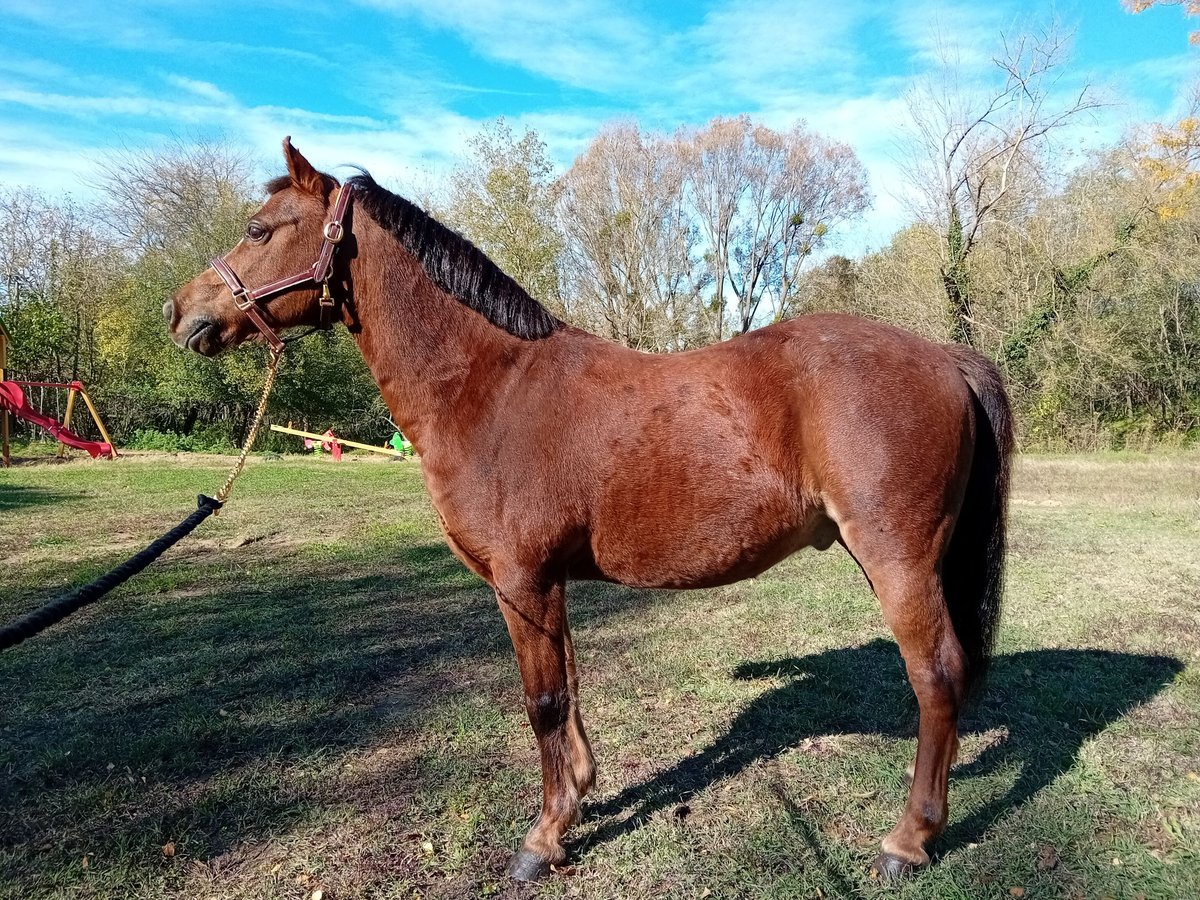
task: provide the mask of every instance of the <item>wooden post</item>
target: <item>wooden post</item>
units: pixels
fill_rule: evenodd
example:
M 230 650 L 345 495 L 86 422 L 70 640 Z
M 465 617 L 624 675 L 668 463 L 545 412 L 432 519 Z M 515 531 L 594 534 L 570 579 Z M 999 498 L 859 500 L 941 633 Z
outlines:
M 69 391 L 65 415 L 63 421 L 63 427 L 69 430 L 75 401 L 76 389 L 72 386 Z M 61 458 L 66 456 L 66 445 L 61 443 L 60 444 L 56 455 Z
M 89 410 L 105 443 L 109 444 L 112 449 L 112 454 L 115 459 L 117 454 L 115 446 L 112 441 L 98 412 L 86 391 L 81 386 L 78 390 Z
M 9 441 L 9 414 L 6 409 L 0 415 L 0 445 L 2 445 L 2 461 L 3 467 L 7 468 L 11 466 L 10 448 Z

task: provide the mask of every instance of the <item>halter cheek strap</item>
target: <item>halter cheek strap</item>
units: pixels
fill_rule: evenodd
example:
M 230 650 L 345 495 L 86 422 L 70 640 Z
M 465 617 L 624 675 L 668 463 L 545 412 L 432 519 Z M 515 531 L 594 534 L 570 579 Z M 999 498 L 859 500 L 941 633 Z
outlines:
M 273 353 L 279 354 L 285 346 L 284 342 L 266 320 L 258 303 L 294 287 L 309 283 L 319 284 L 321 289 L 319 299 L 321 328 L 332 327 L 336 301 L 329 289 L 329 281 L 332 276 L 334 253 L 346 234 L 344 222 L 352 200 L 353 186 L 346 184 L 341 187 L 330 218 L 323 227 L 323 239 L 317 259 L 308 269 L 256 288 L 247 288 L 222 256 L 212 259 L 210 265 L 230 290 L 234 303 L 240 311 L 244 312 L 263 336 Z

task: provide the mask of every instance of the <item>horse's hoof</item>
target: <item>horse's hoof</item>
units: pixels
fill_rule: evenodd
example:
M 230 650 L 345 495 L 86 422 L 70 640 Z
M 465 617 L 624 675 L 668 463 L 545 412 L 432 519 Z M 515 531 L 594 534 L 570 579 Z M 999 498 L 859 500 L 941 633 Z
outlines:
M 544 880 L 550 873 L 550 863 L 536 854 L 526 849 L 520 849 L 512 857 L 507 867 L 507 875 L 517 881 L 534 882 Z
M 911 876 L 925 867 L 924 864 L 916 864 L 886 852 L 881 852 L 874 861 L 871 868 L 871 875 L 885 881 L 894 880 Z

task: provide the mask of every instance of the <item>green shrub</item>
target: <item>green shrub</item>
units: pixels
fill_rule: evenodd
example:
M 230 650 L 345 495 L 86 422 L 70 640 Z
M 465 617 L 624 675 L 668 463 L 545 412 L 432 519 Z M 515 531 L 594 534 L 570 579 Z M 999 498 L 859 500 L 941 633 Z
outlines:
M 148 450 L 177 453 L 183 452 L 224 453 L 235 452 L 237 448 L 233 444 L 228 426 L 217 423 L 198 426 L 191 434 L 184 435 L 171 431 L 161 431 L 152 428 L 138 429 L 124 444 L 125 449 L 138 450 Z

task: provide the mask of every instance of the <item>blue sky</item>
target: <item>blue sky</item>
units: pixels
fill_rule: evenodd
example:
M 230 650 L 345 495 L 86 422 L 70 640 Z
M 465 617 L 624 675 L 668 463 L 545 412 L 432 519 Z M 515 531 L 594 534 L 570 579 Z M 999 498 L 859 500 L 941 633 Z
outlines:
M 936 63 L 938 43 L 958 53 L 968 77 L 985 78 L 1002 33 L 1058 22 L 1075 31 L 1074 56 L 1058 88 L 1065 94 L 1090 80 L 1109 104 L 1062 136 L 1063 154 L 1112 141 L 1131 124 L 1175 116 L 1199 73 L 1200 52 L 1187 45 L 1190 23 L 1175 6 L 1130 16 L 1116 0 L 1062 0 L 1055 2 L 916 0 L 912 2 L 716 0 L 709 2 L 603 2 L 599 0 L 351 0 L 336 4 L 275 0 L 233 4 L 211 0 L 112 0 L 86 3 L 0 0 L 0 183 L 87 196 L 89 174 L 106 150 L 159 145 L 175 136 L 222 135 L 251 152 L 271 174 L 285 133 L 321 168 L 358 163 L 398 189 L 418 193 L 458 160 L 467 138 L 495 116 L 536 129 L 565 168 L 606 119 L 633 116 L 644 126 L 667 130 L 743 111 L 779 128 L 803 118 L 816 130 L 853 145 L 868 167 L 876 206 L 851 242 L 878 245 L 904 217 L 896 145 L 905 116 L 904 91 Z

